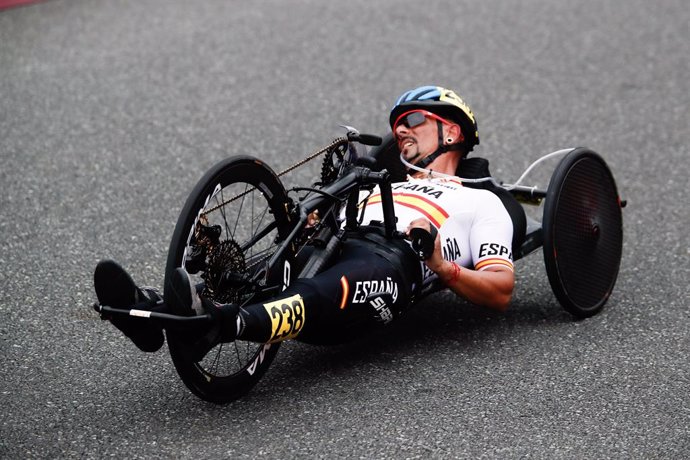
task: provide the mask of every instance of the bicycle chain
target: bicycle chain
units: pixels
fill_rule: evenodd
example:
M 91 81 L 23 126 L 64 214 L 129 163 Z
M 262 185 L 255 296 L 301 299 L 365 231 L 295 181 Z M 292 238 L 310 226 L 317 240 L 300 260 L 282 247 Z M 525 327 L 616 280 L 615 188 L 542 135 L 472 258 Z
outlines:
M 332 149 L 348 143 L 347 138 L 340 137 L 335 139 L 332 143 L 325 147 L 308 156 L 304 159 L 279 173 L 278 176 L 279 177 L 303 165 L 312 160 L 318 156 Z
M 327 152 L 332 149 L 348 143 L 347 138 L 339 137 L 334 140 L 331 144 L 309 155 L 305 158 L 277 174 L 277 177 L 280 177 L 312 160 L 318 156 Z M 252 188 L 232 197 L 229 199 L 206 211 L 202 214 L 204 215 L 208 214 L 242 197 L 255 190 L 253 186 Z

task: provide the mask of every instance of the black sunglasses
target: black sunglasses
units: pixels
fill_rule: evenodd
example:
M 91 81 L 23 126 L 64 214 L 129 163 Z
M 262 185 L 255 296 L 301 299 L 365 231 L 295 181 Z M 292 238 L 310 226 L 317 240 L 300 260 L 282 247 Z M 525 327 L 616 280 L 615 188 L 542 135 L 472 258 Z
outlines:
M 436 120 L 446 124 L 450 124 L 451 123 L 437 115 L 427 111 L 421 110 L 414 110 L 409 112 L 403 113 L 395 122 L 393 127 L 393 131 L 401 124 L 409 129 L 416 127 L 424 123 L 427 118 L 432 118 Z

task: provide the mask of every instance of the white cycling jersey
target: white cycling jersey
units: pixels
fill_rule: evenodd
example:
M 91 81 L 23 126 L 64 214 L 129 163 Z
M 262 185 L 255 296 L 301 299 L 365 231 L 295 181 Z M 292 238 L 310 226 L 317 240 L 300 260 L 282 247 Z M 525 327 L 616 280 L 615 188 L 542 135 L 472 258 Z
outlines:
M 496 266 L 502 266 L 513 270 L 512 253 L 511 249 L 513 232 L 512 220 L 499 198 L 490 191 L 464 187 L 459 179 L 431 178 L 429 179 L 411 179 L 406 182 L 392 184 L 392 188 L 398 231 L 405 231 L 410 222 L 420 217 L 428 219 L 437 229 L 440 235 L 444 259 L 456 262 L 459 266 L 481 270 Z M 367 199 L 363 222 L 383 221 L 380 190 L 375 189 L 373 194 Z M 424 284 L 433 280 L 437 276 L 424 265 Z

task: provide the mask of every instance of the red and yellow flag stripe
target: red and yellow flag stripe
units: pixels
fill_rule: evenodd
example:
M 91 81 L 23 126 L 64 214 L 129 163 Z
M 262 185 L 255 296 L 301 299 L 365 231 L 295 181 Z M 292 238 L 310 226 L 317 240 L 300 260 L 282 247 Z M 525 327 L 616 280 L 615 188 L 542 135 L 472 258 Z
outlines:
M 429 220 L 436 228 L 440 228 L 450 215 L 438 204 L 431 200 L 420 196 L 403 192 L 397 192 L 393 194 L 393 199 L 395 203 L 408 208 L 416 210 Z M 369 199 L 366 205 L 381 204 L 381 194 L 374 194 Z
M 509 260 L 494 258 L 486 259 L 481 261 L 475 265 L 475 270 L 479 271 L 480 270 L 489 266 L 500 265 L 509 268 L 512 272 L 514 269 L 513 265 Z

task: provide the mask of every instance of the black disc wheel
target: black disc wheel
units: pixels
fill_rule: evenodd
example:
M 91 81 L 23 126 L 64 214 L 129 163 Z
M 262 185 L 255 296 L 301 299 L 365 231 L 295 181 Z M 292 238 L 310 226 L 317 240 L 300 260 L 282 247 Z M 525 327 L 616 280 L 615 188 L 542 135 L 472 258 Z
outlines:
M 599 312 L 607 301 L 616 282 L 622 253 L 623 236 L 621 203 L 613 176 L 605 162 L 597 153 L 580 147 L 568 153 L 559 163 L 549 184 L 545 203 L 543 220 L 544 242 L 543 248 L 546 270 L 553 291 L 560 304 L 572 314 L 578 317 L 589 317 Z
M 289 252 L 275 264 L 269 265 L 269 260 L 290 230 L 287 195 L 279 179 L 270 168 L 252 157 L 242 156 L 227 159 L 217 164 L 206 173 L 193 189 L 179 217 L 170 245 L 165 275 L 165 302 L 171 304 L 169 284 L 176 267 L 184 267 L 196 282 L 203 285 L 203 295 L 217 302 L 242 304 L 260 301 L 272 293 L 278 292 L 290 276 L 289 261 L 293 254 Z M 166 330 L 170 353 L 177 371 L 186 386 L 196 395 L 205 400 L 217 403 L 226 403 L 243 396 L 255 385 L 267 369 L 278 351 L 279 344 L 260 344 L 240 341 L 218 344 L 198 362 L 190 362 L 185 352 L 185 332 Z

